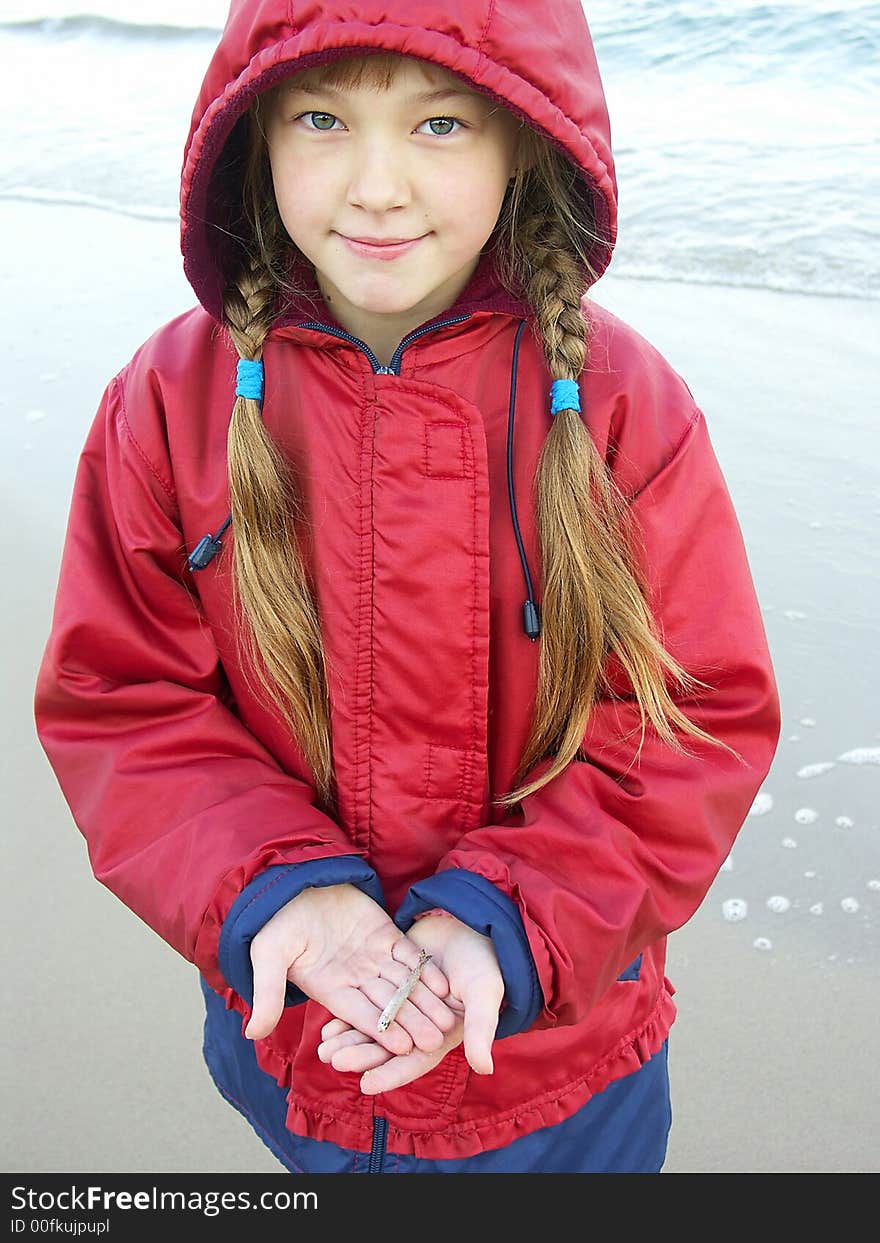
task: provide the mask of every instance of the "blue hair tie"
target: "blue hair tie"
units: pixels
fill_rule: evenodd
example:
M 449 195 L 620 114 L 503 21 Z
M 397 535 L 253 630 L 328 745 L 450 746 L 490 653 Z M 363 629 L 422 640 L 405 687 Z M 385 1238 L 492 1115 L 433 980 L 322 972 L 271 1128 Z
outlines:
M 577 380 L 553 380 L 551 387 L 551 414 L 556 415 L 561 410 L 580 410 L 580 391 Z
M 235 392 L 237 396 L 262 401 L 263 393 L 264 370 L 262 361 L 239 359 L 237 366 L 237 380 Z
M 551 387 L 551 413 L 554 417 L 559 411 L 571 409 L 580 412 L 580 396 L 578 383 L 570 379 L 559 379 L 554 381 Z

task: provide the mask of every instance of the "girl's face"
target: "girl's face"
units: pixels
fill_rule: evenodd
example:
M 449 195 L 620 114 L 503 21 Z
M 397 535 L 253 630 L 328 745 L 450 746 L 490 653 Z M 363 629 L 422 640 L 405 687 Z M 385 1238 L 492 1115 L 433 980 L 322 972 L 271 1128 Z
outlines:
M 279 214 L 291 239 L 314 265 L 319 288 L 338 322 L 387 358 L 404 335 L 449 307 L 467 283 L 495 226 L 509 178 L 514 172 L 519 124 L 512 114 L 442 69 L 403 58 L 388 91 L 364 85 L 339 92 L 326 88 L 301 88 L 295 76 L 278 90 L 269 106 L 265 129 Z M 411 243 L 385 249 L 354 244 L 356 239 Z

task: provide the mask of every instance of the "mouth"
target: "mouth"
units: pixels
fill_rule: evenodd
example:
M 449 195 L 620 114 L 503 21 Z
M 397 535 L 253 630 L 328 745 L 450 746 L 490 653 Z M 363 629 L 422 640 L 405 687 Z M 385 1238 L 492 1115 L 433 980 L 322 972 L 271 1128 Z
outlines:
M 345 235 L 339 234 L 348 247 L 356 253 L 365 257 L 389 260 L 409 252 L 427 235 L 409 239 L 397 239 L 352 238 Z

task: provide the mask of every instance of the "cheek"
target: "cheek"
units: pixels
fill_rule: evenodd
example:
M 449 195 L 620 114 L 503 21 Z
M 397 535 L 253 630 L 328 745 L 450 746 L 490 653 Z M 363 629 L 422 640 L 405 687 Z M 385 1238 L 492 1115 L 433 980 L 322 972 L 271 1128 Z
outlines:
M 482 174 L 457 180 L 451 185 L 438 187 L 438 200 L 442 205 L 442 213 L 447 222 L 455 226 L 470 239 L 478 237 L 481 245 L 494 226 L 498 216 L 506 187 L 506 180 L 494 169 L 487 175 L 484 169 Z
M 327 199 L 326 190 L 322 188 L 313 172 L 309 172 L 307 163 L 286 161 L 277 163 L 272 161 L 272 175 L 275 197 L 282 220 L 289 234 L 296 240 L 295 234 L 301 234 L 317 223 Z

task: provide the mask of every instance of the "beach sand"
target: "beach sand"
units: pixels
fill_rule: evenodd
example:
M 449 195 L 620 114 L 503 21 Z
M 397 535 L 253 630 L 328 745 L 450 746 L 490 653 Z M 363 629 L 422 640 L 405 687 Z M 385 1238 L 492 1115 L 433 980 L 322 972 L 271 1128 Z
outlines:
M 880 851 L 877 686 L 880 614 L 876 303 L 726 288 L 617 279 L 609 272 L 593 295 L 649 338 L 684 376 L 704 412 L 741 521 L 777 671 L 783 706 L 782 736 L 759 815 L 749 816 L 733 853 L 692 922 L 671 936 L 669 968 L 680 1011 L 670 1039 L 673 1121 L 666 1172 L 876 1172 L 879 1168 L 877 1117 L 880 1075 L 875 1048 L 880 946 Z M 194 303 L 178 258 L 176 226 L 81 208 L 2 202 L 5 384 L 0 400 L 3 447 L 3 550 L 13 607 L 3 615 L 6 905 L 3 1170 L 10 1172 L 285 1173 L 244 1120 L 217 1095 L 201 1059 L 202 1002 L 196 972 L 92 878 L 84 846 L 34 733 L 33 684 L 47 634 L 76 458 L 106 382 L 156 326 Z M 731 922 L 722 905 L 732 898 L 747 903 L 747 917 Z

